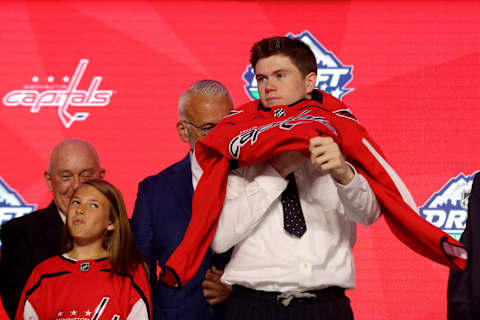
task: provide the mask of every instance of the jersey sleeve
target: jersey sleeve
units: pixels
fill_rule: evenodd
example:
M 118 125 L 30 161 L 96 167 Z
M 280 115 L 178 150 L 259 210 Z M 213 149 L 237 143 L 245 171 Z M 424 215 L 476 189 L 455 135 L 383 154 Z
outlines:
M 130 304 L 132 306 L 127 317 L 127 320 L 134 319 L 141 319 L 150 320 L 152 311 L 151 304 L 151 291 L 148 279 L 145 271 L 141 265 L 139 265 L 133 274 L 132 285 L 133 287 L 131 291 Z
M 15 316 L 15 320 L 21 320 L 25 319 L 34 320 L 39 319 L 37 313 L 36 306 L 32 298 L 33 298 L 32 294 L 35 289 L 35 285 L 40 281 L 39 277 L 40 273 L 39 268 L 41 266 L 37 266 L 32 272 L 24 288 L 23 288 L 20 300 Z

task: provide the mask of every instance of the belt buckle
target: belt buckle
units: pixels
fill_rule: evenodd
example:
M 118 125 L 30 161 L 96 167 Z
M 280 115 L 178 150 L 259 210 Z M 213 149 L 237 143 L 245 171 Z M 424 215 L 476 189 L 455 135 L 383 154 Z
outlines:
M 307 299 L 312 299 L 316 298 L 316 294 L 315 294 L 308 292 L 297 292 L 293 291 L 295 292 L 284 292 L 277 296 L 277 302 L 279 299 L 283 306 L 288 307 L 288 306 L 291 302 L 293 298 L 302 299 L 306 298 Z
M 288 306 L 294 297 L 295 296 L 290 296 L 286 298 L 283 298 L 277 297 L 277 299 L 280 299 L 282 304 L 284 307 L 288 307 Z

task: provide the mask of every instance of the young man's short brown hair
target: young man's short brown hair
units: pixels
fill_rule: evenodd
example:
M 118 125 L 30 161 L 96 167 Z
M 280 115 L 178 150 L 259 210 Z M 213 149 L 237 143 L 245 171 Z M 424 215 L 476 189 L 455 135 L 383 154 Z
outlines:
M 255 43 L 252 48 L 250 61 L 253 68 L 255 69 L 256 65 L 260 59 L 267 58 L 274 55 L 281 55 L 289 57 L 294 65 L 298 68 L 304 77 L 311 72 L 317 73 L 317 65 L 315 56 L 309 46 L 300 40 L 287 37 L 273 37 L 271 38 L 266 38 Z

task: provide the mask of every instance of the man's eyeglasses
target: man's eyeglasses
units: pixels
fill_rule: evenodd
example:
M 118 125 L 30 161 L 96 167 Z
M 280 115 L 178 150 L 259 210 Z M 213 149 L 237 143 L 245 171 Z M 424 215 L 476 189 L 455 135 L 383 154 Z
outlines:
M 200 126 L 197 125 L 189 121 L 185 120 L 182 121 L 194 127 L 199 130 L 204 134 L 208 134 L 217 124 L 218 123 L 210 123 Z

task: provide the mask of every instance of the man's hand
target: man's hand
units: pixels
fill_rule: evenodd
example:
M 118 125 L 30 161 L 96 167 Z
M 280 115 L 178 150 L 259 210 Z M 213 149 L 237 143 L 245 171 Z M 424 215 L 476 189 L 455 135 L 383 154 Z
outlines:
M 311 161 L 316 170 L 328 172 L 335 180 L 344 185 L 348 184 L 354 177 L 354 173 L 350 166 L 346 163 L 343 155 L 337 143 L 330 137 L 315 137 L 310 139 L 310 144 L 309 149 L 311 153 Z
M 299 168 L 303 164 L 306 159 L 299 150 L 290 151 L 284 152 L 278 155 L 271 158 L 269 162 L 276 170 L 281 176 L 285 178 L 289 174 Z
M 220 270 L 213 266 L 212 269 L 207 270 L 205 276 L 205 280 L 202 282 L 203 292 L 204 295 L 208 304 L 213 305 L 226 301 L 231 293 L 232 289 L 228 286 L 222 283 L 221 283 L 220 279 L 223 273 L 223 270 Z

